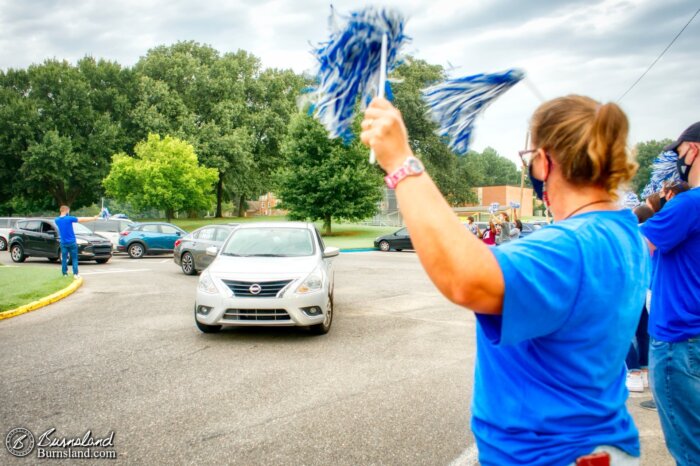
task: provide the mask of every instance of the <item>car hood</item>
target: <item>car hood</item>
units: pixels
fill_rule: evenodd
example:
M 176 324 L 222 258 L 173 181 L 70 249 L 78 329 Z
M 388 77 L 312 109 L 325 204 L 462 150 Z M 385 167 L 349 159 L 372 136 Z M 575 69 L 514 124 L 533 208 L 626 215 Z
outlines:
M 85 240 L 91 243 L 98 243 L 109 242 L 109 239 L 97 234 L 88 234 L 78 233 L 74 235 L 76 236 L 74 237 Z
M 248 278 L 252 280 L 264 278 L 268 278 L 273 279 L 277 277 L 292 276 L 299 276 L 311 273 L 319 263 L 319 259 L 316 255 L 303 257 L 241 257 L 218 255 L 215 261 L 206 269 L 212 274 L 222 278 L 237 278 L 239 279 Z

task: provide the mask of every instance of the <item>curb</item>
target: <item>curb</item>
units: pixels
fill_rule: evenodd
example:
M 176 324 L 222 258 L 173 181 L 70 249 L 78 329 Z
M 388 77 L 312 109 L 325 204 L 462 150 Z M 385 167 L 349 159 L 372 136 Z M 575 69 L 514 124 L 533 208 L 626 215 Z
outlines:
M 352 248 L 342 249 L 341 247 L 340 252 L 343 253 L 364 252 L 378 251 L 378 249 L 376 248 L 370 247 L 372 248 Z
M 45 297 L 14 309 L 2 312 L 0 312 L 0 320 L 7 319 L 41 308 L 60 300 L 68 296 L 77 290 L 83 283 L 83 277 L 73 281 L 73 282 L 65 288 Z

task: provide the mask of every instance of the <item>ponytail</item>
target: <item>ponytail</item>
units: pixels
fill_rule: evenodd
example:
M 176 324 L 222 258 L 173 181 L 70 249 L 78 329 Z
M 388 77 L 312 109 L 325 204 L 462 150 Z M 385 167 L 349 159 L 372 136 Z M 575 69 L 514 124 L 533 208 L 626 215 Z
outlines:
M 638 166 L 629 158 L 627 149 L 628 121 L 626 116 L 619 106 L 613 103 L 601 105 L 594 100 L 583 96 L 570 95 L 552 100 L 541 105 L 535 112 L 532 118 L 531 129 L 534 145 L 545 148 L 560 166 L 564 177 L 569 182 L 576 185 L 593 185 L 603 187 L 613 199 L 617 199 L 617 191 L 619 186 L 632 179 Z

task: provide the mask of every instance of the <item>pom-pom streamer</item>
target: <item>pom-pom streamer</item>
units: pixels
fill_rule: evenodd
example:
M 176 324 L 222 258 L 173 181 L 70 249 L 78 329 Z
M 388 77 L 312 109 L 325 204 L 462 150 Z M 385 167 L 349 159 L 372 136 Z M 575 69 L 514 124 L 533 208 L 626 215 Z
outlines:
M 423 91 L 423 97 L 428 106 L 434 120 L 439 125 L 438 134 L 448 138 L 450 148 L 458 154 L 463 156 L 468 151 L 475 120 L 495 99 L 525 77 L 522 71 L 513 69 L 502 73 L 490 74 L 480 74 L 454 79 L 429 87 Z
M 331 22 L 333 29 L 329 41 L 320 44 L 313 52 L 319 63 L 317 78 L 317 85 L 314 89 L 312 112 L 329 132 L 331 137 L 341 137 L 348 142 L 352 137 L 351 129 L 357 98 L 361 97 L 362 109 L 366 106 L 374 96 L 383 92 L 385 78 L 380 80 L 382 72 L 382 39 L 386 36 L 386 64 L 383 76 L 395 66 L 400 49 L 409 39 L 403 32 L 405 19 L 401 14 L 394 10 L 369 7 L 345 17 L 347 23 L 339 28 L 332 13 Z

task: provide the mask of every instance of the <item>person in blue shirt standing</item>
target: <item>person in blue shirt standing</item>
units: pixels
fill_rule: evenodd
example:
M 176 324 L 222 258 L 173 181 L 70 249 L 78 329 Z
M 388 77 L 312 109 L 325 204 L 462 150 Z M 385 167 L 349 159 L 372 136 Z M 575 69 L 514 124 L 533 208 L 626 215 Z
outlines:
M 75 223 L 80 223 L 97 220 L 100 216 L 90 217 L 79 217 L 69 216 L 70 208 L 63 204 L 60 208 L 60 216 L 55 218 L 55 222 L 58 228 L 61 251 L 61 256 L 62 272 L 63 276 L 67 276 L 67 257 L 70 253 L 73 274 L 76 279 L 80 278 L 78 267 L 78 249 L 75 235 L 72 224 Z
M 400 112 L 381 97 L 371 103 L 362 122 L 362 141 L 374 149 L 378 162 L 387 173 L 386 183 L 395 187 L 399 205 L 421 263 L 436 286 L 448 299 L 475 312 L 477 323 L 477 350 L 471 424 L 482 465 L 570 465 L 597 452 L 609 457 L 613 465 L 639 465 L 639 434 L 625 405 L 627 397 L 625 357 L 637 325 L 650 278 L 649 252 L 632 211 L 620 209 L 616 202 L 618 187 L 632 179 L 638 167 L 627 156 L 628 118 L 614 102 L 602 105 L 590 98 L 571 95 L 544 103 L 535 111 L 530 124 L 532 148 L 521 152 L 522 161 L 528 169 L 535 190 L 557 221 L 521 239 L 491 249 L 465 230 L 411 149 Z
M 648 330 L 651 337 L 650 348 L 650 385 L 655 399 L 668 449 L 679 465 L 700 465 L 700 121 L 685 130 L 677 141 L 664 149 L 678 152 L 678 170 L 681 180 L 689 183 L 691 190 L 674 195 L 655 216 L 647 221 L 640 229 L 647 239 L 654 254 L 656 263 L 652 285 L 652 294 Z

